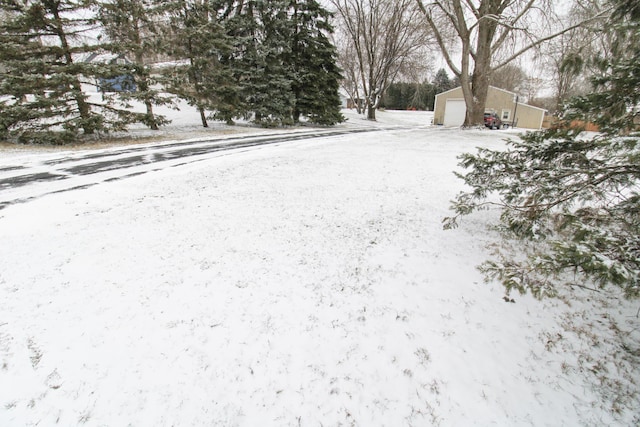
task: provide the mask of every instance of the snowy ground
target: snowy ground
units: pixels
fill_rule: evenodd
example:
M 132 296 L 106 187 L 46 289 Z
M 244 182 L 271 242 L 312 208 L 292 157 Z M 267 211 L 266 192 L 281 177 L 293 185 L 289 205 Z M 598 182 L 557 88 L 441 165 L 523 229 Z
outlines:
M 79 190 L 45 196 L 0 210 L 0 425 L 167 426 L 171 425 L 224 426 L 401 426 L 634 425 L 640 412 L 638 361 L 623 346 L 638 349 L 638 304 L 618 301 L 599 294 L 572 294 L 563 299 L 542 302 L 514 295 L 515 303 L 505 303 L 500 285 L 484 284 L 475 266 L 490 255 L 495 236 L 486 226 L 497 214 L 491 211 L 465 218 L 459 230 L 443 231 L 441 225 L 450 201 L 463 186 L 453 175 L 458 154 L 479 145 L 497 148 L 515 131 L 464 131 L 431 127 L 426 113 L 384 112 L 379 115 L 379 132 L 294 142 L 239 152 L 207 155 L 203 160 L 176 167 L 158 167 L 152 172 Z M 0 165 L 32 164 L 77 152 L 11 150 Z M 346 128 L 370 125 L 352 114 Z

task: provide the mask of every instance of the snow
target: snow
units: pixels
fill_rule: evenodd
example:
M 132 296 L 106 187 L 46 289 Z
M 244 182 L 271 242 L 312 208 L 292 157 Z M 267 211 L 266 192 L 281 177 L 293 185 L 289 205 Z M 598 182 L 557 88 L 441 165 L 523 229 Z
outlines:
M 380 112 L 374 125 L 349 112 L 345 129 L 376 125 L 379 131 L 289 142 L 252 149 L 207 154 L 185 163 L 159 163 L 135 176 L 110 181 L 98 180 L 88 189 L 54 193 L 29 190 L 35 198 L 0 209 L 0 425 L 162 426 L 167 425 L 282 426 L 517 425 L 631 425 L 639 420 L 638 371 L 620 345 L 638 342 L 637 305 L 600 294 L 573 293 L 557 300 L 537 301 L 528 296 L 512 295 L 516 303 L 505 303 L 500 284 L 484 282 L 475 266 L 490 256 L 498 236 L 487 227 L 499 214 L 490 210 L 463 219 L 458 230 L 443 231 L 441 221 L 462 184 L 453 174 L 459 154 L 479 146 L 499 148 L 518 131 L 464 131 L 431 127 L 428 112 Z M 0 173 L 16 174 L 8 167 L 18 165 L 42 172 L 54 158 L 79 158 L 87 151 L 36 150 L 32 148 L 1 155 Z M 1 189 L 0 197 L 12 199 L 18 189 Z M 184 111 L 179 126 L 189 126 Z

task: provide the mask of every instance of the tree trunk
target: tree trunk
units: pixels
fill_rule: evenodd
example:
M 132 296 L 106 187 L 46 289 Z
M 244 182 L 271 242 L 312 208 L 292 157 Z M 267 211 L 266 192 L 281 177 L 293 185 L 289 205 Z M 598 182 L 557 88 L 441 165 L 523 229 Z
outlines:
M 492 19 L 484 19 L 479 21 L 478 26 L 478 37 L 476 43 L 476 54 L 471 82 L 471 89 L 472 95 L 471 104 L 467 103 L 467 126 L 484 126 L 484 113 L 488 92 L 490 73 L 491 75 L 492 44 L 497 28 L 497 23 Z M 481 13 L 492 13 L 499 12 L 499 10 L 492 10 L 496 5 L 487 4 L 486 9 L 481 6 Z
M 466 125 L 475 126 L 484 126 L 484 115 L 489 85 L 488 74 L 483 72 L 474 72 L 471 85 L 472 99 L 470 104 L 467 104 L 467 120 L 470 122 Z M 482 71 L 487 69 L 481 68 Z
M 146 99 L 148 100 L 145 100 L 146 114 L 148 121 L 148 125 L 151 130 L 157 130 L 159 129 L 158 125 L 155 120 L 155 117 L 153 111 L 153 106 L 150 100 Z
M 195 92 L 194 96 L 198 99 L 202 99 L 202 92 L 199 78 L 195 71 L 195 67 L 194 58 L 197 55 L 194 53 L 193 42 L 190 37 L 187 41 L 187 46 L 189 55 L 190 67 L 188 75 L 189 79 L 193 86 Z M 204 107 L 198 102 L 197 108 L 199 112 L 201 118 L 201 122 L 204 128 L 208 128 L 208 125 L 205 113 Z M 189 16 L 189 10 L 185 2 L 183 2 L 183 6 L 185 18 Z
M 74 77 L 71 83 L 73 94 L 82 122 L 83 132 L 88 135 L 93 134 L 95 130 L 94 125 L 90 124 L 91 112 L 90 108 L 83 93 L 81 84 L 78 78 Z M 54 5 L 50 8 L 55 20 L 55 31 L 61 43 L 67 65 L 71 65 L 73 63 L 73 59 L 68 41 L 67 40 L 67 36 L 64 30 L 59 11 Z
M 370 120 L 375 121 L 376 119 L 376 110 L 375 106 L 370 103 L 368 103 L 367 108 L 367 119 Z
M 146 73 L 144 63 L 143 53 L 141 51 L 137 51 L 135 56 L 136 64 L 141 71 L 138 74 L 139 79 L 138 83 L 138 87 L 141 93 L 145 94 L 144 102 L 146 110 L 146 123 L 148 127 L 152 130 L 158 130 L 159 128 L 154 116 L 153 107 L 151 100 L 145 93 L 149 91 L 149 82 Z
M 208 123 L 206 117 L 205 110 L 200 104 L 198 107 L 198 110 L 200 114 L 201 120 L 203 127 L 208 128 Z

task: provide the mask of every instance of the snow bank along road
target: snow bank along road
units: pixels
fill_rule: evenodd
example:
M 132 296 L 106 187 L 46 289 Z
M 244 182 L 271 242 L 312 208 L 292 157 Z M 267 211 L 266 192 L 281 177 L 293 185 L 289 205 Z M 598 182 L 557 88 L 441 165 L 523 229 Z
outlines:
M 254 149 L 266 145 L 324 137 L 333 137 L 342 135 L 383 130 L 385 128 L 363 128 L 353 129 L 300 131 L 263 135 L 239 136 L 213 139 L 177 142 L 98 151 L 90 154 L 85 153 L 69 156 L 49 158 L 30 165 L 0 164 L 0 209 L 12 204 L 28 201 L 47 194 L 91 187 L 96 184 L 138 175 L 170 166 L 179 166 L 207 158 L 209 154 L 235 150 Z

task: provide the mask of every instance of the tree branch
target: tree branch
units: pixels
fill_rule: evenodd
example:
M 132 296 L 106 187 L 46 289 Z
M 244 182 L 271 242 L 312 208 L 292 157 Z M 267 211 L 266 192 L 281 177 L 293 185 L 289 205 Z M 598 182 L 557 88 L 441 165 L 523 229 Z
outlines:
M 435 23 L 431 15 L 430 11 L 427 11 L 422 1 L 423 0 L 417 0 L 418 5 L 420 9 L 424 15 L 431 29 L 434 33 L 436 41 L 444 57 L 445 61 L 451 70 L 459 79 L 462 73 L 460 69 L 456 66 L 449 52 L 443 37 L 441 33 Z
M 562 30 L 547 36 L 539 39 L 521 49 L 509 57 L 493 67 L 492 66 L 492 71 L 496 70 L 506 65 L 521 55 L 533 48 L 547 41 L 555 38 L 559 36 L 582 26 L 587 23 L 604 17 L 611 12 L 612 12 L 613 8 L 609 8 L 605 10 L 592 17 L 570 26 Z
M 496 50 L 500 48 L 512 30 L 519 29 L 514 26 L 532 7 L 536 0 L 530 0 L 529 2 L 515 18 L 508 24 L 504 22 L 499 22 L 500 25 L 506 28 L 506 29 L 498 38 L 492 46 L 492 50 Z

